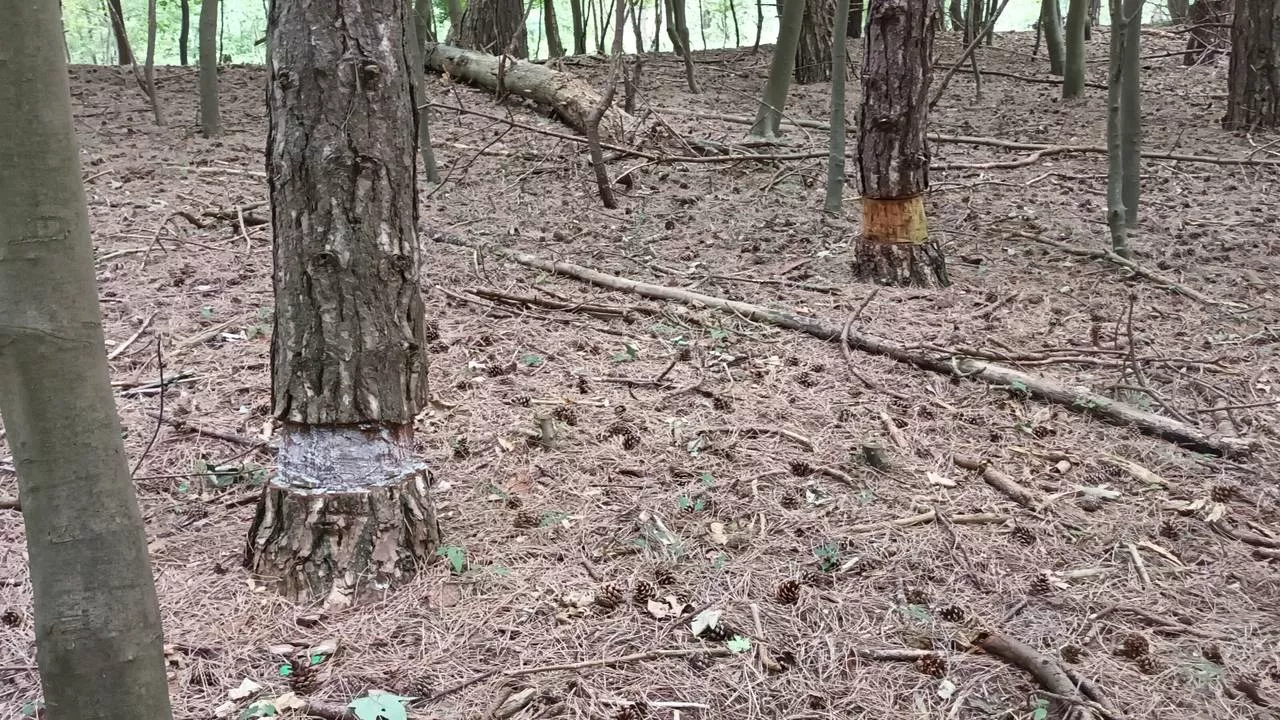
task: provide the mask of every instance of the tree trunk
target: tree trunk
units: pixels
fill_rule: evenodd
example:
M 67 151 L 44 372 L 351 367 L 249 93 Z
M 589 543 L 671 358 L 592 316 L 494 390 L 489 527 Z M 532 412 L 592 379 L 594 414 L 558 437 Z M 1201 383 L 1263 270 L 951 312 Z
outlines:
M 148 0 L 147 29 L 147 43 L 144 67 L 144 75 L 146 86 L 146 91 L 151 103 L 154 119 L 157 125 L 161 126 L 165 125 L 162 107 L 158 98 L 154 76 L 155 56 L 155 49 L 157 37 L 157 0 Z
M 1189 4 L 1188 0 L 1168 0 L 1166 5 L 1170 20 L 1174 24 L 1184 24 L 1187 20 L 1189 12 Z
M 548 58 L 564 57 L 564 49 L 560 39 L 557 19 L 553 0 L 543 0 L 543 10 L 544 32 L 547 40 Z
M 753 54 L 758 53 L 761 42 L 762 36 L 764 16 L 763 4 L 763 0 L 756 0 L 756 30 L 755 37 L 752 49 Z
M 423 57 L 425 42 L 418 33 L 419 26 L 426 24 L 422 20 L 421 8 L 431 12 L 431 0 L 418 0 L 418 8 L 414 12 L 415 22 L 409 24 L 407 29 L 411 34 L 409 60 L 414 91 L 415 105 L 418 109 L 416 116 L 418 149 L 422 160 L 424 172 L 429 183 L 440 183 L 440 178 L 430 137 L 427 108 L 423 107 L 427 103 L 426 84 Z
M 1041 14 L 1039 22 L 1044 34 L 1045 45 L 1050 59 L 1050 74 L 1058 76 L 1064 76 L 1064 46 L 1062 22 L 1058 0 L 1042 0 Z
M 67 71 L 61 41 L 63 29 L 56 2 L 23 2 L 7 5 L 0 32 L 0 155 L 6 166 L 0 178 L 0 322 L 0 409 L 17 473 L 34 610 L 34 637 L 46 718 L 171 719 L 160 617 L 143 525 L 128 468 L 108 371 Z
M 207 138 L 217 137 L 221 133 L 220 118 L 220 104 L 218 84 L 217 39 L 219 0 L 202 0 L 200 11 L 198 32 L 200 109 L 201 134 Z
M 655 0 L 655 24 L 653 40 L 651 48 L 651 53 L 656 53 L 660 51 L 660 42 L 663 30 L 663 23 L 664 17 L 670 13 L 669 6 L 664 0 Z M 678 43 L 675 44 L 678 49 Z
M 852 0 L 850 6 L 850 11 L 846 25 L 847 30 L 846 34 L 848 38 L 857 39 L 862 37 L 864 21 L 863 16 L 865 0 Z M 953 4 L 959 0 L 953 0 Z
M 1124 26 L 1124 44 L 1121 97 L 1120 132 L 1123 149 L 1123 179 L 1122 188 L 1125 210 L 1125 223 L 1131 230 L 1137 226 L 1139 210 L 1141 165 L 1141 94 L 1140 90 L 1141 72 L 1141 25 L 1144 0 L 1123 0 L 1125 11 Z
M 527 38 L 524 23 L 524 10 L 520 0 L 469 0 L 456 32 L 451 31 L 452 45 L 495 55 L 510 55 L 517 58 L 528 58 Z
M 674 4 L 676 0 L 655 0 L 662 3 L 666 17 L 666 30 L 668 38 L 672 45 L 673 51 L 677 56 L 683 57 L 683 51 L 684 45 L 681 41 L 678 29 L 678 24 L 675 19 L 674 12 Z
M 740 29 L 735 0 L 728 0 L 728 11 L 732 20 L 734 37 L 734 48 L 740 48 L 742 44 L 741 40 Z
M 268 15 L 268 174 L 274 233 L 275 328 L 272 339 L 273 409 L 282 426 L 276 476 L 263 492 L 246 544 L 246 566 L 295 602 L 324 599 L 328 606 L 341 606 L 380 594 L 432 560 L 440 537 L 430 493 L 431 474 L 413 452 L 413 419 L 428 397 L 424 308 L 419 289 L 416 174 L 417 108 L 411 64 L 414 53 L 411 8 L 399 0 L 274 0 Z M 467 13 L 485 2 L 474 0 Z
M 597 16 L 596 27 L 596 42 L 597 54 L 601 55 L 605 55 L 605 40 L 608 25 L 607 21 L 613 6 L 618 0 L 612 0 L 609 10 L 606 10 L 604 0 L 599 0 L 596 16 Z
M 1280 127 L 1280 0 L 1236 0 L 1235 16 L 1232 28 L 1232 49 L 1229 68 L 1228 87 L 1229 94 L 1224 127 L 1237 130 L 1272 129 Z
M 842 210 L 842 195 L 845 179 L 845 164 L 844 160 L 846 133 L 845 126 L 845 88 L 847 73 L 846 49 L 850 10 L 850 0 L 837 0 L 832 39 L 831 100 L 828 169 L 824 209 L 827 213 L 836 214 Z
M 953 31 L 966 29 L 964 10 L 962 4 L 962 0 L 950 0 L 948 7 L 948 12 L 950 17 L 951 27 Z
M 127 31 L 124 21 L 121 0 L 106 0 L 110 22 L 117 49 L 118 65 L 132 65 L 134 61 L 128 40 Z
M 703 0 L 698 0 L 698 9 L 700 21 L 699 25 L 700 31 L 700 37 L 703 51 L 706 51 L 708 47 L 706 32 L 708 16 L 705 9 Z
M 180 65 L 184 66 L 188 66 L 188 57 L 190 26 L 190 9 L 189 0 L 180 0 L 180 20 L 179 43 L 179 53 Z
M 529 62 L 511 62 L 506 65 L 503 77 L 503 90 L 553 108 L 566 123 L 580 132 L 584 132 L 591 112 L 602 100 L 586 82 L 570 74 L 558 72 L 541 64 Z M 447 72 L 455 78 L 496 91 L 499 61 L 497 57 L 438 44 L 426 44 L 425 65 L 436 72 Z M 601 136 L 607 139 L 621 138 L 625 128 L 633 126 L 635 121 L 630 115 L 612 108 L 606 112 L 601 128 Z
M 1230 33 L 1220 26 L 1225 24 L 1231 3 L 1227 0 L 1199 0 L 1190 7 L 1188 21 L 1191 27 L 1188 37 L 1183 62 L 1184 66 L 1192 66 L 1211 61 L 1221 54 L 1223 49 L 1231 45 Z M 1245 0 L 1236 0 L 1241 3 Z
M 679 42 L 679 51 L 683 59 L 687 86 L 689 91 L 696 94 L 700 92 L 696 79 L 694 63 L 691 52 L 690 39 L 686 15 L 685 0 L 667 0 L 671 9 L 673 23 Z
M 573 29 L 574 55 L 582 55 L 586 53 L 586 29 L 583 16 L 582 0 L 570 0 L 570 6 Z
M 459 26 L 461 22 L 463 14 L 463 9 L 462 0 L 447 0 L 447 10 L 450 22 L 450 36 L 454 33 Z
M 982 0 L 968 0 L 965 22 L 965 28 L 964 39 L 966 44 L 972 41 L 976 37 L 982 26 L 981 8 L 983 7 Z
M 1092 40 L 1092 29 L 1098 27 L 1100 20 L 1101 4 L 1101 0 L 1089 0 L 1089 21 L 1085 27 L 1085 35 L 1086 41 Z
M 643 33 L 643 4 L 642 0 L 629 0 L 632 20 L 632 25 L 635 47 L 635 52 L 637 59 L 645 53 L 645 39 Z
M 1069 4 L 1066 25 L 1063 92 L 1063 99 L 1074 99 L 1080 97 L 1083 93 L 1085 81 L 1085 30 L 1087 26 L 1087 16 L 1088 0 L 1069 0 Z
M 419 43 L 434 42 L 436 33 L 434 11 L 432 0 L 409 0 L 413 2 L 414 12 L 414 28 Z M 421 52 L 421 46 L 418 51 Z
M 831 77 L 832 61 L 832 20 L 835 10 L 833 0 L 807 0 L 797 54 L 794 76 L 798 84 L 810 84 L 829 81 Z
M 859 121 L 858 155 L 860 183 L 863 196 L 863 230 L 856 249 L 856 271 L 861 278 L 888 284 L 930 286 L 946 285 L 948 281 L 942 249 L 928 237 L 923 194 L 928 188 L 929 153 L 926 141 L 927 112 L 936 19 L 930 0 L 871 0 L 862 72 L 862 103 Z
M 783 14 L 766 84 L 756 117 L 750 131 L 752 137 L 768 140 L 774 140 L 781 136 L 780 125 L 795 62 L 803 20 L 805 0 L 786 0 L 783 4 Z
M 1124 44 L 1122 0 L 1111 0 L 1111 24 L 1106 132 L 1108 153 L 1107 198 L 1107 223 L 1110 231 L 1112 250 L 1122 257 L 1129 257 L 1123 196 L 1123 147 L 1120 130 Z

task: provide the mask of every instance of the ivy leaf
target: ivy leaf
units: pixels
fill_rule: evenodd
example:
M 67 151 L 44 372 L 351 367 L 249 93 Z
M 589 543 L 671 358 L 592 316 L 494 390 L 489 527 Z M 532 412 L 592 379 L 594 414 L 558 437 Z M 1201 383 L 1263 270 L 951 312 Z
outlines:
M 465 567 L 466 561 L 465 551 L 461 546 L 449 545 L 437 549 L 436 554 L 447 559 L 451 569 L 454 574 L 462 574 Z
M 726 642 L 726 646 L 732 653 L 739 654 L 748 651 L 751 647 L 751 642 L 748 638 L 741 636 L 736 636 Z
M 347 707 L 361 720 L 407 720 L 407 713 L 403 703 L 410 698 L 391 694 L 371 691 L 366 697 L 355 699 Z

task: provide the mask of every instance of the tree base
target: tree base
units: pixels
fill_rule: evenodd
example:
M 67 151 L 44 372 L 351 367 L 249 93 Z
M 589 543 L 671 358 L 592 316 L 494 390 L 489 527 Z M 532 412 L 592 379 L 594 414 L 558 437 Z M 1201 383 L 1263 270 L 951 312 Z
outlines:
M 430 492 L 431 476 L 426 467 L 410 459 L 406 452 L 412 429 L 292 426 L 286 426 L 279 457 L 277 476 L 264 490 L 247 539 L 245 566 L 288 599 L 302 603 L 323 600 L 326 607 L 343 607 L 374 596 L 413 577 L 419 568 L 433 559 L 441 537 Z
M 925 217 L 923 195 L 910 198 L 886 200 L 864 197 L 862 201 L 862 237 L 859 241 L 856 254 L 856 271 L 859 278 L 888 285 L 912 285 L 922 287 L 944 287 L 950 284 L 947 274 L 947 263 L 938 244 L 929 239 L 929 229 Z

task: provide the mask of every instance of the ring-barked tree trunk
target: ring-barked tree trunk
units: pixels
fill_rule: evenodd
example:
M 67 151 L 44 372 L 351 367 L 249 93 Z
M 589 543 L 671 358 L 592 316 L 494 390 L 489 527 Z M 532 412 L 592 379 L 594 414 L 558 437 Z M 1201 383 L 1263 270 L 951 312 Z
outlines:
M 1225 128 L 1238 130 L 1271 129 L 1280 127 L 1280 0 L 1236 0 L 1229 70 L 1227 111 L 1224 121 Z
M 928 0 L 870 0 L 862 76 L 862 96 L 858 143 L 859 175 L 863 198 L 863 229 L 856 251 L 857 272 L 861 277 L 886 284 L 930 286 L 947 285 L 945 258 L 939 245 L 928 237 L 924 201 L 928 180 L 929 153 L 926 141 L 928 98 L 936 23 L 935 5 Z
M 145 533 L 123 447 L 121 429 L 110 384 L 64 52 L 58 4 L 50 2 L 8 3 L 0 30 L 0 255 L 0 406 L 18 478 L 33 599 L 38 669 L 48 718 L 119 720 L 171 718 L 160 617 L 149 561 Z
M 833 0 L 806 0 L 801 32 L 794 71 L 795 80 L 799 84 L 810 84 L 831 80 L 832 60 L 832 27 L 836 8 Z
M 450 29 L 450 44 L 463 48 L 476 50 L 493 55 L 510 55 L 517 58 L 528 58 L 528 45 L 524 9 L 521 0 L 470 0 L 463 11 L 461 20 L 456 27 Z
M 415 55 L 406 0 L 274 0 L 268 17 L 269 127 L 267 163 L 274 235 L 275 324 L 272 345 L 273 412 L 282 425 L 276 476 L 265 489 L 248 536 L 245 565 L 294 601 L 324 600 L 330 607 L 350 604 L 411 576 L 433 557 L 439 538 L 427 467 L 413 454 L 414 418 L 427 396 L 424 306 L 420 295 L 415 166 L 417 102 L 409 60 Z

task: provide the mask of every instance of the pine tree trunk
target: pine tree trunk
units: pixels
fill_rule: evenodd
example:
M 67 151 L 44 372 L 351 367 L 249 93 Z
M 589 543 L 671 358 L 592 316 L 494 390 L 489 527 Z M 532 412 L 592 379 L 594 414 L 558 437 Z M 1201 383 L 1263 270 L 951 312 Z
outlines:
M 553 0 L 543 0 L 543 11 L 544 30 L 547 41 L 548 53 L 549 58 L 564 57 L 564 49 L 560 39 L 557 19 Z
M 275 327 L 272 342 L 273 409 L 282 426 L 276 476 L 264 492 L 249 533 L 245 565 L 295 602 L 322 599 L 330 606 L 342 606 L 376 594 L 409 577 L 432 558 L 440 536 L 430 495 L 431 474 L 413 452 L 413 421 L 427 397 L 424 308 L 419 291 L 419 254 L 416 224 L 416 96 L 410 63 L 414 54 L 410 7 L 399 0 L 274 0 L 269 13 L 268 172 L 274 234 Z M 484 0 L 474 0 L 466 13 L 484 17 Z
M 521 0 L 470 0 L 463 12 L 462 18 L 456 33 L 451 32 L 451 45 L 496 55 L 510 55 L 517 58 L 528 58 L 527 36 L 524 24 L 524 11 Z
M 126 27 L 124 23 L 121 0 L 106 0 L 110 23 L 117 48 L 118 65 L 130 65 L 134 62 L 128 39 Z
M 803 21 L 805 0 L 784 0 L 777 41 L 771 61 L 770 70 L 756 117 L 750 131 L 752 137 L 775 141 L 781 135 L 780 124 L 788 93 L 795 62 Z
M 863 196 L 863 230 L 856 249 L 856 270 L 860 277 L 885 284 L 931 286 L 947 285 L 947 273 L 941 248 L 928 237 L 923 194 L 927 189 L 929 156 L 926 140 L 928 86 L 930 82 L 936 20 L 930 0 L 871 0 L 862 72 L 862 106 L 860 111 L 858 149 L 860 182 Z
M 1088 0 L 1069 0 L 1068 12 L 1066 24 L 1063 93 L 1063 99 L 1075 99 L 1083 94 L 1085 79 L 1085 30 L 1087 26 L 1087 18 Z
M 1224 127 L 1237 130 L 1273 129 L 1280 128 L 1280 0 L 1236 0 L 1235 16 L 1232 28 L 1232 49 L 1229 68 L 1228 85 L 1229 94 Z
M 180 19 L 179 42 L 179 57 L 181 66 L 187 66 L 189 62 L 188 52 L 189 48 L 190 24 L 190 7 L 189 0 L 180 0 Z
M 1050 74 L 1063 77 L 1065 71 L 1064 66 L 1064 46 L 1062 22 L 1058 0 L 1042 0 L 1042 5 L 1040 19 L 1040 25 L 1043 30 L 1045 43 L 1050 61 Z
M 0 408 L 18 478 L 34 612 L 34 639 L 45 708 L 43 718 L 122 720 L 171 718 L 160 617 L 143 525 L 127 463 L 107 365 L 87 215 L 58 7 L 53 1 L 7 4 L 0 40 L 0 154 L 5 168 L 0 173 L 0 255 Z M 10 692 L 5 716 L 17 717 Z M 28 642 L 11 633 L 13 649 Z
M 833 0 L 806 0 L 805 9 L 794 74 L 797 84 L 810 84 L 829 81 L 831 77 L 832 57 L 832 19 L 835 12 Z
M 200 111 L 201 131 L 203 136 L 207 138 L 217 137 L 221 133 L 220 120 L 217 51 L 217 33 L 219 0 L 202 0 L 200 11 L 198 31 Z
M 582 0 L 570 0 L 570 6 L 573 31 L 574 55 L 582 55 L 586 53 L 586 30 L 583 15 Z
M 847 73 L 846 47 L 850 10 L 850 0 L 837 0 L 832 37 L 831 99 L 829 147 L 826 193 L 824 203 L 825 213 L 838 214 L 842 208 L 842 194 L 845 181 L 845 147 L 846 133 L 845 124 L 846 96 L 845 89 Z

